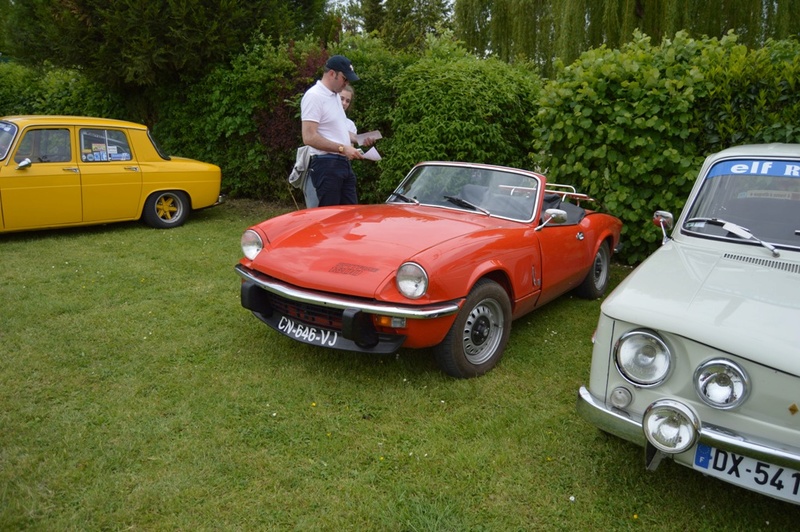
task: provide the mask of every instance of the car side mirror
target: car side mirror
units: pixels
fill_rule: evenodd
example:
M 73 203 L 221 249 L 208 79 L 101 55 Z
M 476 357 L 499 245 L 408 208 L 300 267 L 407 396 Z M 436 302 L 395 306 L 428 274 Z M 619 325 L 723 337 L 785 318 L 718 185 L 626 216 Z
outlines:
M 662 244 L 666 243 L 668 239 L 667 231 L 673 228 L 674 219 L 672 213 L 667 211 L 663 211 L 659 210 L 654 213 L 653 220 L 653 224 L 661 228 L 663 237 Z
M 564 224 L 567 220 L 567 214 L 565 210 L 554 208 L 545 210 L 545 220 L 534 230 L 539 231 L 544 227 L 549 224 Z
M 27 168 L 31 166 L 32 162 L 30 158 L 24 158 L 19 164 L 16 169 L 18 170 Z

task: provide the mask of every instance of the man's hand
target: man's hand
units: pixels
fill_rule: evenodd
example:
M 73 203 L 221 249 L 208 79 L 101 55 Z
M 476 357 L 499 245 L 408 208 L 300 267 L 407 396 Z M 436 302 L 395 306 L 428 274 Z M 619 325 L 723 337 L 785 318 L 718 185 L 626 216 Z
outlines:
M 352 146 L 344 146 L 344 153 L 349 160 L 358 159 L 363 159 L 363 155 L 360 150 Z
M 343 146 L 343 151 L 339 151 L 339 145 L 319 135 L 318 130 L 318 123 L 310 121 L 302 121 L 302 138 L 305 145 L 311 146 L 317 149 L 331 153 L 341 153 L 346 156 L 349 160 L 358 159 L 364 159 L 360 151 L 349 144 Z

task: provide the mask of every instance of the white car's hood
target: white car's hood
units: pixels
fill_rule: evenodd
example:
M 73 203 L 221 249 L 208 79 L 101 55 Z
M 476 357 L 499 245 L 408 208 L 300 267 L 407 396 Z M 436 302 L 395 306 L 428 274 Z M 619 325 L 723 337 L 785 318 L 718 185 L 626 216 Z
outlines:
M 783 252 L 784 257 L 772 258 L 766 249 L 746 246 L 728 246 L 719 250 L 694 247 L 671 240 L 639 266 L 603 303 L 603 312 L 610 317 L 662 331 L 667 331 L 785 372 L 800 376 L 800 263 L 797 259 L 797 253 Z

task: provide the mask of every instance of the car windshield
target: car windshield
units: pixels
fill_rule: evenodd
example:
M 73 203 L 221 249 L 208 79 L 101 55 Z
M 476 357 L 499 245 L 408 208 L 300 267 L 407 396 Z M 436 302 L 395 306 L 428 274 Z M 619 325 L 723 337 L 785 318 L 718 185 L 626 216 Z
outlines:
M 507 168 L 465 164 L 425 163 L 414 168 L 387 200 L 387 203 L 412 203 L 468 211 L 487 216 L 494 216 L 519 221 L 532 221 L 534 213 L 540 184 L 539 178 L 530 173 Z
M 7 157 L 11 144 L 18 129 L 16 125 L 10 122 L 0 121 L 0 160 L 3 160 Z
M 800 248 L 800 160 L 739 159 L 722 161 L 714 165 L 704 178 L 700 191 L 688 211 L 683 223 L 683 230 L 690 234 L 764 245 L 764 243 L 779 247 Z

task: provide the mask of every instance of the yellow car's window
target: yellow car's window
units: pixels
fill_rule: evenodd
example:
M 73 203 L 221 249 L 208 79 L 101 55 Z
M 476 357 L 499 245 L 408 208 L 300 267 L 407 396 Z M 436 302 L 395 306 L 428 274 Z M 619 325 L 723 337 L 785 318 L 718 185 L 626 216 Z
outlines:
M 52 162 L 64 163 L 72 160 L 71 140 L 70 134 L 68 129 L 35 129 L 26 131 L 14 156 L 15 162 L 22 162 L 25 158 L 29 158 L 33 162 L 45 163 Z
M 0 160 L 5 159 L 11 146 L 13 139 L 17 132 L 17 126 L 11 123 L 5 122 L 0 122 Z
M 130 161 L 132 157 L 130 146 L 124 131 L 107 129 L 81 129 L 79 134 L 81 154 L 81 161 L 87 162 Z

